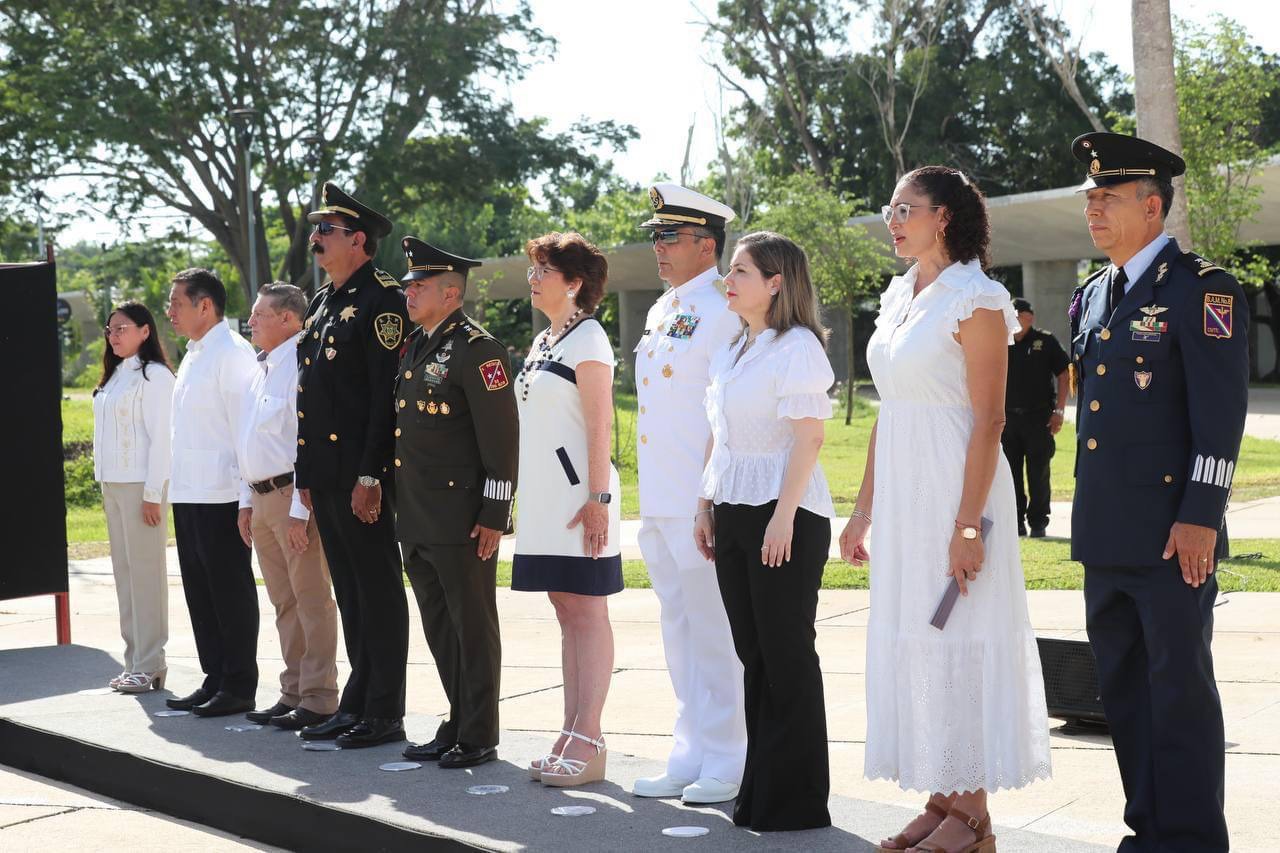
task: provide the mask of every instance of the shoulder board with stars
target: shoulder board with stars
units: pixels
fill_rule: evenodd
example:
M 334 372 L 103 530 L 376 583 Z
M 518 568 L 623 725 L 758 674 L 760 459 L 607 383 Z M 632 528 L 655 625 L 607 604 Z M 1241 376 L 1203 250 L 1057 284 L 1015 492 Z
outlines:
M 474 321 L 468 318 L 462 322 L 463 329 L 467 332 L 468 336 L 467 342 L 469 344 L 481 338 L 493 338 L 484 328 Z
M 384 287 L 389 288 L 394 287 L 399 288 L 401 283 L 388 273 L 380 269 L 375 269 L 374 274 L 375 279 Z
M 1179 257 L 1182 264 L 1195 272 L 1200 277 L 1204 277 L 1212 274 L 1216 272 L 1226 272 L 1223 268 L 1193 252 L 1185 252 Z

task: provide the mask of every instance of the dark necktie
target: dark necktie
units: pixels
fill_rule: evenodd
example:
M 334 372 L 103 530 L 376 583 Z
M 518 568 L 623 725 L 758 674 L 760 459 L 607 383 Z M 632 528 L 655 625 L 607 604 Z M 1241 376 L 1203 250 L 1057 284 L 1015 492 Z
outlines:
M 1123 267 L 1117 269 L 1112 278 L 1111 287 L 1111 311 L 1114 312 L 1123 298 L 1125 293 L 1124 289 L 1128 279 Z

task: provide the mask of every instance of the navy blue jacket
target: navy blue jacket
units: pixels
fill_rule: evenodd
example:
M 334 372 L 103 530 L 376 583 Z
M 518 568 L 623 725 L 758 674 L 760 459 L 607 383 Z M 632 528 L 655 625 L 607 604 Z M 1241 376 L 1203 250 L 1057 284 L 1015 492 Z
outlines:
M 1226 555 L 1225 513 L 1243 432 L 1248 396 L 1248 312 L 1242 289 L 1233 276 L 1170 240 L 1112 313 L 1108 308 L 1113 267 L 1109 266 L 1076 290 L 1070 311 L 1073 362 L 1077 378 L 1077 454 L 1070 557 L 1089 566 L 1161 566 L 1163 549 L 1174 521 L 1218 529 L 1218 557 Z

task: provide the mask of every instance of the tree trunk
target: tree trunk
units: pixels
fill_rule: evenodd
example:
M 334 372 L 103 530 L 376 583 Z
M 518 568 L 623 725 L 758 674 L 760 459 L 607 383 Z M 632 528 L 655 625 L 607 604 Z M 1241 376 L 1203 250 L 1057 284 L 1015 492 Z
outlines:
M 846 390 L 846 407 L 845 422 L 846 426 L 851 424 L 855 378 L 855 322 L 856 300 L 850 300 L 848 307 L 846 320 L 847 338 L 847 367 Z
M 1174 70 L 1174 49 L 1168 0 L 1132 0 L 1132 18 L 1135 103 L 1138 135 L 1181 156 L 1182 147 L 1180 137 L 1177 94 Z M 1193 249 L 1188 217 L 1184 177 L 1174 178 L 1175 197 L 1166 221 L 1166 231 L 1174 237 L 1184 251 Z

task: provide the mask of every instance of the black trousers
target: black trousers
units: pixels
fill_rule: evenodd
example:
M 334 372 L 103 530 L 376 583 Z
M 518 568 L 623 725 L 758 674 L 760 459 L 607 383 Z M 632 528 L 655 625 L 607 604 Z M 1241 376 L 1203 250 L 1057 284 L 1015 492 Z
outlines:
M 1047 527 L 1050 511 L 1050 462 L 1056 449 L 1055 441 L 1047 426 L 1050 412 L 1007 413 L 1001 441 L 1012 471 L 1020 526 L 1025 522 L 1031 529 Z M 1024 466 L 1026 485 L 1024 489 Z
M 814 639 L 817 599 L 831 539 L 830 521 L 805 510 L 796 511 L 790 561 L 777 568 L 763 566 L 760 555 L 764 534 L 777 501 L 761 506 L 717 504 L 714 511 L 716 573 L 737 653 L 744 667 L 745 711 L 748 740 L 744 772 L 733 815 L 735 824 L 759 831 L 799 830 L 829 826 L 829 764 L 823 681 Z
M 179 564 L 200 665 L 205 675 L 203 689 L 213 692 L 223 691 L 241 699 L 254 700 L 258 682 L 256 654 L 259 622 L 257 590 L 252 572 L 250 551 L 241 538 L 237 527 L 238 501 L 216 504 L 176 503 L 172 505 Z
M 482 562 L 476 554 L 476 545 L 415 545 L 404 543 L 405 567 L 417 600 L 426 638 L 450 706 L 450 712 L 435 734 L 440 741 L 478 746 L 497 746 L 499 738 L 498 708 L 501 668 L 501 646 L 496 599 L 496 554 Z
M 1085 567 L 1086 628 L 1097 663 L 1101 693 L 1126 797 L 1124 820 L 1135 834 L 1122 840 L 1120 851 L 1227 851 L 1228 837 L 1224 814 L 1224 724 L 1210 649 L 1217 584 L 1213 574 L 1196 590 L 1185 583 L 1176 562 L 1155 567 L 1115 568 Z
M 351 671 L 340 699 L 339 710 L 365 718 L 398 719 L 404 717 L 408 637 L 408 611 L 400 556 L 395 539 L 393 496 L 388 484 L 384 482 L 379 519 L 370 525 L 358 519 L 351 510 L 351 492 L 347 490 L 311 489 L 311 499 L 340 614 Z

